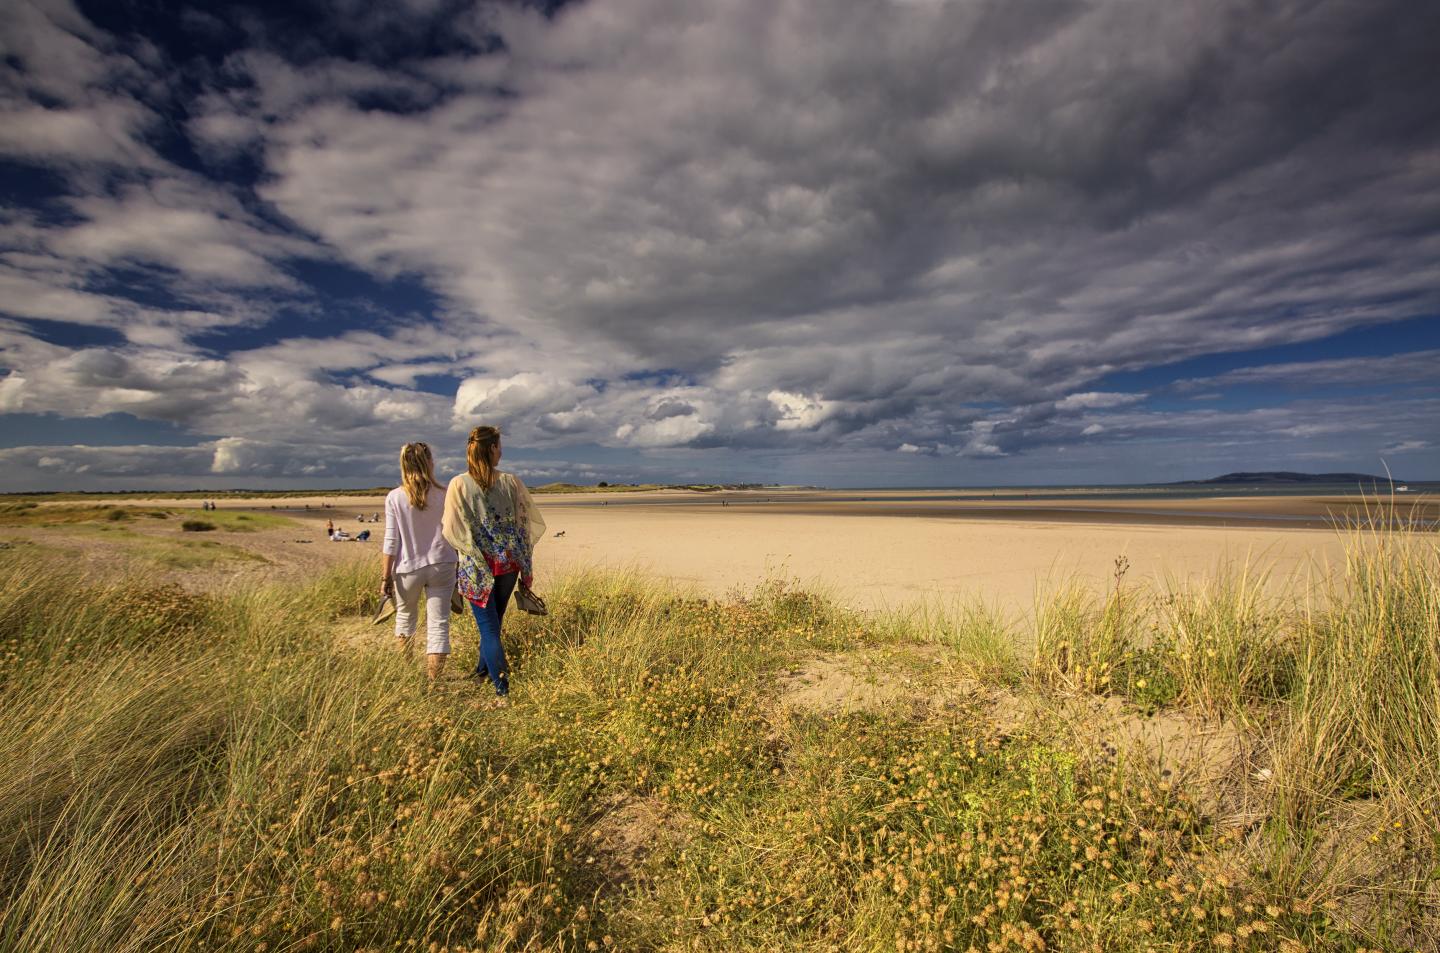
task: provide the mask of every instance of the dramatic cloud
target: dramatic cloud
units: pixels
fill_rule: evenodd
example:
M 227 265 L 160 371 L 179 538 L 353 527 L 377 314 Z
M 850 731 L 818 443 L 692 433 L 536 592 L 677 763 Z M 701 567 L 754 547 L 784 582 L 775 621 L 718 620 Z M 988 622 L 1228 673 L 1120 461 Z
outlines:
M 1412 346 L 1385 330 L 1432 320 L 1440 309 L 1440 88 L 1432 63 L 1440 9 L 1366 0 L 1269 3 L 1185 0 L 1142 11 L 1129 2 L 860 2 L 845 11 L 811 0 L 695 4 L 626 0 L 568 4 L 548 15 L 529 5 L 480 3 L 338 4 L 304 32 L 253 9 L 190 11 L 159 32 L 133 11 L 92 20 L 64 0 L 22 3 L 0 31 L 0 154 L 18 169 L 0 230 L 0 413 L 90 418 L 116 412 L 174 424 L 214 444 L 207 474 L 322 480 L 373 473 L 360 441 L 390 444 L 426 427 L 457 441 L 478 420 L 502 422 L 513 445 L 563 457 L 566 474 L 625 454 L 678 476 L 720 460 L 748 478 L 939 483 L 981 471 L 1024 481 L 1105 451 L 1116 480 L 1166 468 L 1146 442 L 1206 442 L 1187 464 L 1259 467 L 1247 454 L 1333 454 L 1360 468 L 1384 449 L 1438 467 L 1433 335 Z M 1323 348 L 1369 330 L 1385 339 L 1361 357 Z M 342 459 L 281 459 L 309 442 L 344 449 Z M 1217 371 L 1206 360 L 1263 349 L 1265 360 Z M 1391 392 L 1346 402 L 1323 392 L 1340 384 Z M 1205 392 L 1221 406 L 1174 408 Z M 1302 344 L 1321 349 L 1300 361 L 1283 353 Z
M 1329 386 L 1392 385 L 1402 383 L 1422 383 L 1436 386 L 1440 378 L 1440 350 L 1431 349 L 1380 357 L 1350 358 L 1320 361 L 1305 361 L 1240 368 L 1210 378 L 1178 380 L 1173 386 L 1181 392 L 1213 389 L 1218 386 L 1278 384 L 1306 388 L 1322 382 Z

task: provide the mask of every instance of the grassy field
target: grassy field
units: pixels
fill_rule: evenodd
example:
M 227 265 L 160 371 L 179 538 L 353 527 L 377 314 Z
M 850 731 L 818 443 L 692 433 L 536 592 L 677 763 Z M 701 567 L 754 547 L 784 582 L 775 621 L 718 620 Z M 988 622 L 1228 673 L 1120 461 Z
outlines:
M 514 704 L 498 711 L 462 681 L 428 694 L 418 669 L 367 624 L 374 567 L 337 571 L 308 585 L 195 594 L 133 574 L 84 581 L 27 553 L 0 552 L 0 834 L 0 949 L 29 951 L 290 950 L 1044 950 L 1091 951 L 1435 949 L 1440 839 L 1440 558 L 1433 536 L 1355 536 L 1347 569 L 1328 591 L 1276 602 L 1241 568 L 1204 585 L 1154 592 L 1131 586 L 1122 560 L 1108 591 L 1059 590 L 1036 609 L 1035 633 L 1016 633 L 982 610 L 954 615 L 862 616 L 772 582 L 724 601 L 700 600 L 633 576 L 574 577 L 546 592 L 552 615 L 506 619 Z M 1206 773 L 1135 741 L 1151 725 L 1185 726 L 1170 742 L 1232 739 L 1231 756 Z M 454 668 L 474 665 L 474 624 L 456 620 Z M 1034 656 L 1018 659 L 1009 646 L 1033 634 Z
M 27 502 L 86 502 L 127 501 L 154 499 L 179 499 L 201 501 L 308 498 L 369 496 L 384 497 L 392 487 L 374 487 L 372 488 L 302 490 L 258 490 L 246 489 L 174 491 L 170 490 L 148 491 L 94 491 L 28 492 L 0 494 L 0 504 Z
M 89 566 L 96 558 L 109 559 L 111 551 L 120 551 L 136 573 L 143 567 L 164 570 L 196 570 L 266 562 L 266 558 L 243 544 L 244 535 L 272 529 L 299 527 L 295 521 L 269 513 L 149 507 L 111 504 L 37 504 L 31 501 L 0 503 L 0 529 L 15 528 L 40 532 L 21 542 L 25 547 Z M 98 552 L 91 544 L 98 544 L 104 548 Z
M 263 529 L 297 525 L 292 519 L 268 513 L 221 510 L 206 511 L 168 507 L 156 507 L 92 504 L 65 504 L 41 505 L 33 501 L 16 501 L 0 502 L 0 527 L 51 527 L 87 524 L 115 527 L 166 520 L 172 521 L 178 531 L 185 520 L 208 523 L 211 528 L 231 532 L 253 532 Z

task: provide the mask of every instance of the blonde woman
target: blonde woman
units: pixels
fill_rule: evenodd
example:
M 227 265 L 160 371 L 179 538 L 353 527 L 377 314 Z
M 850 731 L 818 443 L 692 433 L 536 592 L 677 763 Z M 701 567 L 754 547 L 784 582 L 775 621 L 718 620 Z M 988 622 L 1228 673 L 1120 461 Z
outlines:
M 393 595 L 396 606 L 396 634 L 405 653 L 412 654 L 421 594 L 425 594 L 427 623 L 427 675 L 432 685 L 439 679 L 450 651 L 449 627 L 451 594 L 455 583 L 458 555 L 441 532 L 445 508 L 444 491 L 434 477 L 434 464 L 430 449 L 424 442 L 406 443 L 400 452 L 401 485 L 388 494 L 385 501 L 385 533 L 382 548 L 382 594 Z
M 460 593 L 469 601 L 480 633 L 480 656 L 473 675 L 477 680 L 488 677 L 500 699 L 509 694 L 508 669 L 501 639 L 501 627 L 506 606 L 517 583 L 528 590 L 533 580 L 533 546 L 543 537 L 545 523 L 524 484 L 515 475 L 498 470 L 502 450 L 500 431 L 494 426 L 478 426 L 471 432 L 467 447 L 467 472 L 452 479 L 447 487 L 443 535 L 460 555 L 457 583 Z

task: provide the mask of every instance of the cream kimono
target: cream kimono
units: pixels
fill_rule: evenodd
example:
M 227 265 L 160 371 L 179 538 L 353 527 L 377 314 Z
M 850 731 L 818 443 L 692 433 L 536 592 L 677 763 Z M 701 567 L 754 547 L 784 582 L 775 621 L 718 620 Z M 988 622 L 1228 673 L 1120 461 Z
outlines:
M 485 606 L 493 589 L 495 575 L 518 571 L 522 584 L 528 587 L 533 579 L 532 549 L 544 535 L 545 522 L 523 482 L 510 473 L 497 472 L 491 488 L 485 492 L 468 472 L 455 477 L 448 484 L 442 528 L 443 536 L 458 552 L 457 587 L 463 596 L 478 606 Z

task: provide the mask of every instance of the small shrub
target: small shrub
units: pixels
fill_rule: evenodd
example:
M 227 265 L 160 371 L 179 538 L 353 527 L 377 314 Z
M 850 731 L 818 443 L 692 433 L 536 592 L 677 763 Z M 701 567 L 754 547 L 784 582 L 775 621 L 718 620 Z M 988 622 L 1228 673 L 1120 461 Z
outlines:
M 128 519 L 130 514 L 126 510 L 119 508 L 113 508 L 107 512 L 106 519 L 110 521 L 122 521 Z
M 215 524 L 201 520 L 185 520 L 181 525 L 182 531 L 189 532 L 201 532 L 212 531 L 216 529 Z

